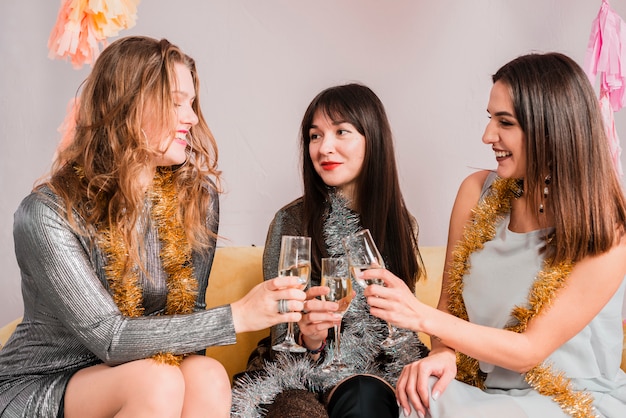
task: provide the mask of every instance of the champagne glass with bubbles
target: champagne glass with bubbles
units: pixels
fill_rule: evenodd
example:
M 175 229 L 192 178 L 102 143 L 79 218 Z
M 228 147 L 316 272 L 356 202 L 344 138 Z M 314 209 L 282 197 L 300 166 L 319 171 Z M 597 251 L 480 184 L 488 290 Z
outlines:
M 321 271 L 321 285 L 329 287 L 330 292 L 321 299 L 338 303 L 339 307 L 336 313 L 343 317 L 349 306 L 353 297 L 352 282 L 350 278 L 349 267 L 349 263 L 347 257 L 336 257 L 332 258 L 322 258 Z M 341 338 L 341 323 L 334 325 L 335 344 L 332 361 L 321 368 L 325 372 L 333 372 L 348 368 L 342 361 L 340 348 Z
M 384 282 L 378 278 L 364 280 L 359 278 L 359 273 L 365 270 L 372 269 L 385 268 L 385 264 L 379 251 L 376 246 L 369 230 L 364 229 L 344 239 L 343 244 L 349 259 L 351 273 L 358 284 L 364 288 L 372 284 L 384 285 Z M 382 343 L 382 347 L 389 348 L 408 338 L 408 334 L 400 332 L 396 327 L 387 322 L 389 332 L 388 336 Z
M 281 249 L 279 258 L 278 273 L 279 276 L 294 276 L 299 278 L 299 288 L 303 290 L 307 287 L 310 279 L 311 263 L 311 238 L 298 236 L 282 236 Z M 283 352 L 306 352 L 306 348 L 296 343 L 294 336 L 294 323 L 288 323 L 287 333 L 284 341 L 273 346 L 272 349 Z

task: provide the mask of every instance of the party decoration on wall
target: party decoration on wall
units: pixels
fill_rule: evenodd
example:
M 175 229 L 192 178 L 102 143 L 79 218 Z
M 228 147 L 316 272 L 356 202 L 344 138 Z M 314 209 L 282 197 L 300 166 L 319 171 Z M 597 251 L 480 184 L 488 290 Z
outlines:
M 592 23 L 592 28 L 585 58 L 585 70 L 592 84 L 595 84 L 596 76 L 600 72 L 600 92 L 599 96 L 600 104 L 614 165 L 619 176 L 623 174 L 620 158 L 621 150 L 614 122 L 614 113 L 620 110 L 626 103 L 626 24 L 616 12 L 611 8 L 608 0 L 603 0 L 599 13 Z
M 61 138 L 58 144 L 53 157 L 53 161 L 55 161 L 61 152 L 67 148 L 71 144 L 75 132 L 76 122 L 76 115 L 78 104 L 78 98 L 71 98 L 67 106 L 66 115 L 61 125 L 56 130 L 61 134 Z
M 86 63 L 91 64 L 95 61 L 102 48 L 107 45 L 107 38 L 118 34 L 120 30 L 126 29 L 134 26 L 137 18 L 136 13 L 140 0 L 62 0 L 61 6 L 56 23 L 50 35 L 48 42 L 49 58 L 69 59 L 74 68 L 79 69 Z

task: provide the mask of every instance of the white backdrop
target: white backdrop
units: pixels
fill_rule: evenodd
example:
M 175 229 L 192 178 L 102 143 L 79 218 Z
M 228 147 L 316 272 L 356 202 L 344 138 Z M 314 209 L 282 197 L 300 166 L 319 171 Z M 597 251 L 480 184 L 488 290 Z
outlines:
M 494 154 L 481 141 L 491 74 L 511 58 L 533 51 L 560 51 L 583 63 L 592 23 L 600 8 L 601 0 L 436 0 L 307 0 L 145 0 L 139 5 L 137 25 L 119 35 L 137 34 L 168 38 L 197 60 L 202 83 L 200 94 L 204 112 L 218 142 L 226 194 L 221 199 L 221 245 L 263 245 L 268 224 L 277 209 L 300 195 L 298 127 L 306 106 L 319 91 L 332 85 L 355 81 L 369 85 L 383 100 L 392 124 L 404 196 L 421 227 L 420 245 L 445 245 L 449 213 L 460 181 L 475 167 L 494 168 Z M 69 62 L 48 59 L 47 40 L 56 19 L 60 0 L 2 0 L 0 7 L 0 133 L 3 150 L 0 155 L 0 325 L 22 314 L 19 273 L 13 250 L 12 229 L 13 212 L 36 180 L 48 171 L 67 104 L 90 69 L 74 70 Z M 626 109 L 616 114 L 617 131 L 626 138 Z M 612 7 L 626 19 L 626 1 L 612 0 Z

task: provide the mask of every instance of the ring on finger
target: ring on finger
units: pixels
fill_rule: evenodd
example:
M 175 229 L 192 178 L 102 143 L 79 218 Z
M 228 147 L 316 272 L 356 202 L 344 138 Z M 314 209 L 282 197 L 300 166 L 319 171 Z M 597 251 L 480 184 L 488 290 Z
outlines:
M 288 313 L 289 311 L 288 304 L 288 300 L 284 299 L 280 299 L 279 301 L 278 299 L 278 312 L 281 314 Z

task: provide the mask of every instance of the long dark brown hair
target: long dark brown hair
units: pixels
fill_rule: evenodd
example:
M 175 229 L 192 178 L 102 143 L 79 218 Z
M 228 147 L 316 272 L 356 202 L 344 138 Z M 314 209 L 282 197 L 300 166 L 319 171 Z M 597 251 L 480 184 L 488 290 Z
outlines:
M 141 123 L 147 117 L 160 121 L 158 130 L 164 135 L 174 138 L 176 112 L 172 91 L 176 89 L 175 64 L 183 64 L 190 70 L 197 96 L 192 106 L 200 122 L 192 127 L 189 136 L 189 157 L 186 163 L 176 169 L 173 175 L 178 195 L 178 214 L 183 224 L 189 242 L 194 249 L 206 248 L 214 237 L 206 224 L 210 202 L 209 188 L 218 188 L 217 149 L 216 143 L 201 112 L 199 93 L 199 82 L 194 60 L 168 41 L 138 36 L 120 38 L 104 49 L 81 88 L 76 115 L 76 128 L 70 144 L 57 155 L 48 184 L 65 202 L 68 214 L 75 210 L 90 226 L 98 229 L 116 228 L 124 240 L 132 261 L 139 265 L 139 249 L 142 243 L 135 226 L 144 208 L 145 190 L 137 180 L 151 165 L 156 151 L 150 148 Z
M 529 204 L 536 206 L 545 205 L 545 212 L 552 214 L 555 230 L 547 249 L 554 262 L 567 261 L 575 262 L 587 256 L 593 256 L 608 251 L 624 233 L 626 222 L 626 205 L 621 185 L 612 161 L 597 98 L 586 74 L 571 58 L 559 53 L 524 55 L 506 64 L 493 75 L 493 83 L 499 81 L 507 85 L 510 91 L 517 120 L 526 136 L 527 171 L 524 181 Z M 548 196 L 543 196 L 545 181 L 549 175 Z
M 313 269 L 318 271 L 321 257 L 327 256 L 323 234 L 324 211 L 329 191 L 328 187 L 316 172 L 309 153 L 310 132 L 316 112 L 321 112 L 332 121 L 344 121 L 353 125 L 366 141 L 364 162 L 355 188 L 354 209 L 359 213 L 362 226 L 369 229 L 383 256 L 389 270 L 402 278 L 412 290 L 422 271 L 417 239 L 417 225 L 407 210 L 400 190 L 395 159 L 392 133 L 383 104 L 373 91 L 367 87 L 359 84 L 347 84 L 326 89 L 316 96 L 306 110 L 301 125 L 302 168 L 304 185 L 303 208 L 306 232 L 312 237 Z

